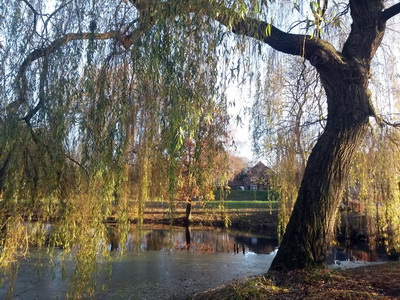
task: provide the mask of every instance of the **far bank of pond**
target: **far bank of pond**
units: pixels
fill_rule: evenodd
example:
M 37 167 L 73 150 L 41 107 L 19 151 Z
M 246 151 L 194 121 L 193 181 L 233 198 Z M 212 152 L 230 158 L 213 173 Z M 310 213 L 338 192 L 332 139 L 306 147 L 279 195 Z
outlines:
M 223 228 L 226 227 L 257 232 L 268 232 L 268 235 L 278 237 L 279 212 L 277 201 L 261 201 L 251 200 L 239 205 L 233 201 L 225 201 L 226 209 L 222 210 L 208 207 L 194 206 L 191 216 L 191 225 L 198 226 L 210 226 Z M 337 238 L 342 240 L 347 239 L 355 240 L 378 239 L 382 239 L 382 236 L 376 236 L 376 232 L 371 232 L 367 227 L 371 223 L 364 214 L 358 212 L 344 211 L 340 211 L 336 229 Z M 143 216 L 143 223 L 148 224 L 169 224 L 177 226 L 186 226 L 187 222 L 185 215 L 185 211 L 186 203 L 178 203 L 174 209 L 173 215 L 171 215 L 165 205 L 155 202 L 147 204 Z M 131 223 L 137 223 L 139 219 L 133 218 Z M 111 219 L 109 221 L 113 222 L 115 220 Z

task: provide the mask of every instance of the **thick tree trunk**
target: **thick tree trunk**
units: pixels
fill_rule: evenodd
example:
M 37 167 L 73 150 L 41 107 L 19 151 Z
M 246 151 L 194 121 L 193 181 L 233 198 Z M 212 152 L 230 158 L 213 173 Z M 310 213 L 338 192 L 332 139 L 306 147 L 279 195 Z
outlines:
M 278 270 L 299 269 L 321 267 L 325 266 L 327 249 L 332 241 L 335 222 L 339 205 L 342 199 L 343 188 L 354 152 L 362 142 L 368 128 L 369 117 L 373 115 L 368 88 L 368 78 L 359 73 L 360 77 L 348 76 L 355 73 L 347 69 L 325 70 L 320 68 L 321 80 L 326 90 L 328 101 L 328 120 L 324 131 L 311 153 L 307 165 L 294 209 L 276 257 L 271 266 L 270 270 L 274 271 Z
M 298 198 L 277 255 L 271 267 L 272 270 L 317 267 L 325 265 L 326 252 L 332 240 L 334 227 L 339 204 L 342 198 L 343 187 L 354 152 L 361 142 L 366 133 L 368 124 L 368 114 L 356 117 L 359 110 L 355 109 L 344 112 L 329 121 L 324 132 L 313 149 L 308 161 Z

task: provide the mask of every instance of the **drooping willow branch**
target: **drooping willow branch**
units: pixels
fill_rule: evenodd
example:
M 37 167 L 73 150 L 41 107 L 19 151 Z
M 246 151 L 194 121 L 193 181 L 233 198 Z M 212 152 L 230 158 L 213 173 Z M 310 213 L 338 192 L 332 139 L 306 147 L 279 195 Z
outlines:
M 212 4 L 208 1 L 186 1 L 182 4 L 179 0 L 157 3 L 154 1 L 132 1 L 131 2 L 138 10 L 141 14 L 140 22 L 140 26 L 128 34 L 124 34 L 118 31 L 113 31 L 101 33 L 70 33 L 53 41 L 50 45 L 37 49 L 28 54 L 20 66 L 16 81 L 19 105 L 26 102 L 27 81 L 25 73 L 29 66 L 38 59 L 50 55 L 71 41 L 78 40 L 88 40 L 92 39 L 99 40 L 116 39 L 125 49 L 129 49 L 141 36 L 156 24 L 158 20 L 175 17 L 183 14 L 196 13 L 212 18 L 231 29 L 234 33 L 251 37 L 264 42 L 279 51 L 289 54 L 298 55 L 309 59 L 318 51 L 328 53 L 326 56 L 330 56 L 330 59 L 341 61 L 340 57 L 329 43 L 320 40 L 316 40 L 304 35 L 286 33 L 266 22 L 247 17 L 241 16 L 232 9 L 228 8 L 221 4 Z M 211 7 L 206 11 L 203 7 Z
M 77 40 L 91 40 L 89 39 L 103 40 L 116 39 L 123 45 L 125 45 L 126 37 L 117 31 L 109 31 L 111 32 L 99 33 L 70 33 L 53 41 L 50 45 L 35 50 L 28 54 L 22 63 L 19 69 L 16 80 L 17 91 L 18 97 L 16 106 L 14 102 L 9 105 L 10 108 L 18 109 L 20 104 L 27 103 L 27 98 L 28 84 L 26 76 L 26 71 L 33 62 L 41 58 L 47 58 L 69 42 Z M 24 116 L 21 120 L 29 121 L 43 105 L 42 97 L 40 97 L 38 104 Z M 43 87 L 39 87 L 41 92 Z M 43 83 L 41 79 L 40 81 L 41 85 Z
M 100 33 L 70 33 L 53 41 L 50 45 L 32 51 L 25 59 L 21 65 L 17 77 L 16 82 L 18 97 L 18 105 L 12 105 L 18 108 L 21 104 L 26 103 L 27 84 L 26 73 L 27 68 L 37 59 L 50 55 L 69 42 L 76 40 L 88 40 L 92 39 L 99 40 L 115 39 L 126 49 L 130 48 L 141 36 L 155 25 L 160 19 L 169 19 L 181 15 L 195 13 L 215 20 L 231 29 L 235 34 L 247 36 L 261 41 L 281 52 L 304 57 L 314 65 L 333 63 L 344 66 L 346 63 L 343 56 L 328 42 L 305 35 L 285 33 L 270 23 L 241 15 L 233 9 L 222 4 L 207 0 L 190 0 L 186 1 L 176 0 L 161 2 L 150 0 L 130 0 L 131 4 L 137 9 L 140 15 L 139 27 L 131 32 L 126 34 L 116 31 Z M 400 2 L 382 12 L 380 19 L 383 23 L 400 12 Z M 40 108 L 40 101 L 23 119 L 27 120 L 33 116 Z M 356 55 L 349 50 L 352 42 L 346 44 L 344 50 L 347 54 Z M 348 41 L 353 39 L 350 33 Z

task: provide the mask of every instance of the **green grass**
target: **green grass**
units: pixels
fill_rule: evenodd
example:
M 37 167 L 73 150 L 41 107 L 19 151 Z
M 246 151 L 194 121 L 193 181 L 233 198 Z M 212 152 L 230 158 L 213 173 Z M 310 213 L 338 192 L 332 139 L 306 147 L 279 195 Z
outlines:
M 254 200 L 246 201 L 234 201 L 230 200 L 232 201 L 225 201 L 225 205 L 227 209 L 277 209 L 278 207 L 278 201 L 260 201 Z M 220 201 L 212 201 L 206 205 L 207 207 L 218 208 L 220 204 Z
M 229 201 L 266 201 L 270 200 L 274 201 L 277 200 L 277 195 L 276 191 L 270 190 L 271 191 L 263 190 L 252 191 L 248 190 L 244 191 L 240 190 L 231 190 L 228 195 L 226 200 Z M 216 191 L 215 192 L 215 198 L 216 200 L 220 199 L 220 191 L 218 190 Z

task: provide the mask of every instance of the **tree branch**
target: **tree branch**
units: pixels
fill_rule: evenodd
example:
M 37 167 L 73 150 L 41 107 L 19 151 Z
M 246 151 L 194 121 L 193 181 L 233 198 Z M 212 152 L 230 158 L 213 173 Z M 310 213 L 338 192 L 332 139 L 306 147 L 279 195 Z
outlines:
M 330 43 L 319 39 L 315 39 L 308 35 L 294 34 L 286 33 L 269 23 L 242 15 L 233 9 L 220 2 L 205 0 L 189 0 L 185 1 L 177 0 L 173 0 L 165 2 L 158 2 L 147 0 L 130 0 L 130 3 L 136 7 L 142 16 L 152 16 L 147 19 L 147 26 L 153 26 L 160 18 L 172 18 L 181 15 L 193 13 L 215 20 L 229 29 L 236 34 L 250 37 L 267 44 L 276 50 L 288 54 L 300 56 L 310 60 L 314 65 L 318 63 L 325 63 L 329 61 L 335 61 L 341 64 L 343 63 L 342 57 Z M 317 55 L 318 59 L 315 59 Z
M 383 0 L 370 0 L 366 1 L 350 0 L 350 11 L 353 22 L 351 26 L 351 31 L 343 47 L 343 55 L 349 60 L 353 60 L 361 63 L 366 70 L 369 70 L 371 60 L 374 56 L 383 38 L 385 27 L 385 23 L 382 19 L 383 4 Z
M 48 65 L 48 57 L 45 57 L 42 70 L 40 73 L 39 88 L 39 100 L 38 104 L 25 115 L 26 116 L 22 118 L 19 120 L 23 120 L 29 125 L 30 125 L 30 121 L 35 114 L 42 108 L 43 108 L 45 101 L 45 84 L 47 79 Z
M 156 2 L 152 0 L 130 0 L 130 2 L 139 12 L 143 16 L 152 16 L 147 18 L 147 26 L 152 26 L 161 18 L 166 19 L 186 14 L 193 13 L 213 19 L 230 29 L 236 34 L 251 37 L 267 44 L 279 51 L 285 53 L 304 57 L 310 59 L 315 50 L 323 48 L 326 52 L 329 47 L 330 51 L 336 52 L 330 44 L 326 42 L 320 42 L 308 35 L 292 34 L 284 32 L 269 23 L 248 17 L 242 15 L 233 9 L 226 6 L 225 4 L 207 0 L 189 0 L 185 1 L 177 0 L 173 0 L 165 2 Z
M 90 176 L 88 171 L 81 163 L 74 159 L 69 155 L 66 153 L 65 152 L 65 157 L 71 161 L 76 164 L 85 172 L 86 178 L 89 183 L 90 180 Z
M 12 111 L 16 111 L 20 105 L 27 102 L 27 96 L 28 84 L 26 76 L 26 71 L 33 62 L 43 57 L 47 57 L 58 50 L 70 41 L 79 40 L 88 40 L 93 39 L 98 40 L 117 39 L 126 49 L 127 47 L 126 42 L 127 38 L 119 32 L 115 31 L 109 31 L 111 32 L 99 33 L 70 33 L 53 41 L 50 45 L 35 50 L 28 54 L 22 63 L 20 67 L 16 78 L 16 82 L 18 98 L 17 103 L 13 102 L 13 107 L 8 108 Z M 28 113 L 23 119 L 27 121 L 33 117 L 43 104 L 39 100 L 39 104 Z M 135 36 L 133 32 L 130 39 L 133 40 Z
M 400 3 L 397 3 L 389 8 L 384 10 L 381 15 L 381 20 L 385 22 L 391 18 L 395 16 L 400 13 Z
M 34 14 L 35 15 L 40 15 L 32 5 L 26 0 L 22 0 L 32 11 Z
M 383 118 L 380 118 L 379 120 L 381 125 L 384 124 L 385 124 L 392 127 L 396 128 L 400 128 L 400 122 L 396 122 L 394 123 L 387 120 Z
M 267 44 L 276 50 L 284 53 L 299 56 L 309 60 L 311 64 L 315 66 L 334 62 L 341 65 L 345 63 L 341 54 L 329 42 L 319 39 L 315 39 L 308 35 L 286 33 L 269 23 L 241 15 L 229 8 L 223 7 L 207 16 L 214 19 L 231 29 L 233 33 L 253 38 Z

